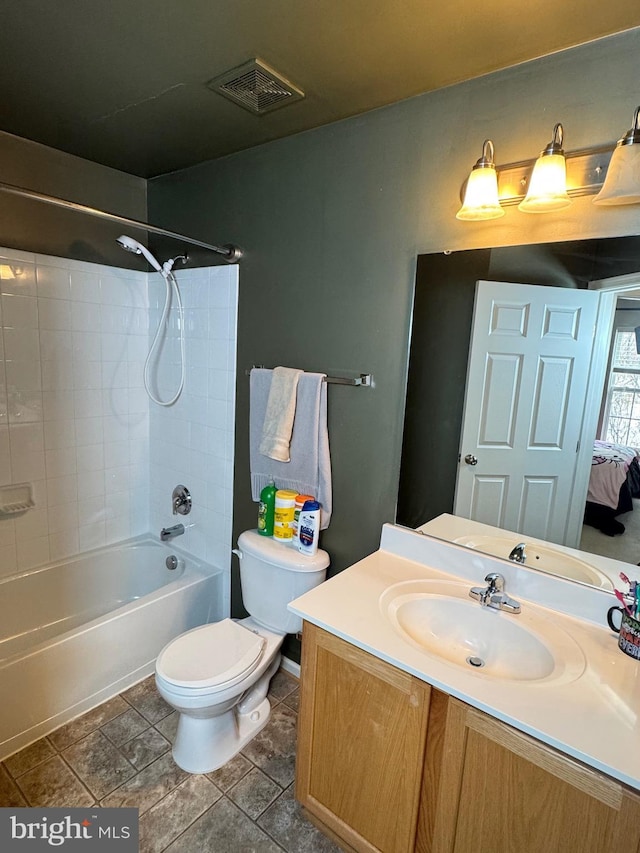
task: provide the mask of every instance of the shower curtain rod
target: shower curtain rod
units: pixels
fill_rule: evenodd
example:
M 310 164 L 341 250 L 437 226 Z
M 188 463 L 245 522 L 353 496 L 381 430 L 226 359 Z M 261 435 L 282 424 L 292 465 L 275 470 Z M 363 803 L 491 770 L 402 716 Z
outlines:
M 0 191 L 49 204 L 55 206 L 101 218 L 131 227 L 139 228 L 151 233 L 176 239 L 214 252 L 221 255 L 230 263 L 239 261 L 243 254 L 240 248 L 231 244 L 220 247 L 193 239 L 187 236 L 129 218 L 77 203 L 2 182 L 0 182 Z

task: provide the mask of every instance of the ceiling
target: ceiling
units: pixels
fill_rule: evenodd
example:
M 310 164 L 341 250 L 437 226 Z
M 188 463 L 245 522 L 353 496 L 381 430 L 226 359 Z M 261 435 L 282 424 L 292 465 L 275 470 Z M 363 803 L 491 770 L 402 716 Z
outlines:
M 0 129 L 141 177 L 152 177 L 325 124 L 600 37 L 640 25 L 640 4 L 622 0 L 568 0 L 531 0 L 526 4 L 512 0 L 446 0 L 125 0 L 4 0 L 2 7 L 2 51 L 0 61 Z M 208 89 L 205 84 L 218 75 L 258 56 L 304 91 L 306 98 L 258 117 Z

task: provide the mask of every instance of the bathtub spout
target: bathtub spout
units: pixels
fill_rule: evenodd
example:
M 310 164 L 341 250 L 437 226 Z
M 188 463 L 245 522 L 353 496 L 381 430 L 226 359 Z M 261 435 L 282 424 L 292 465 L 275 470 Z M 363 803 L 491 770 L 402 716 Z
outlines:
M 161 529 L 160 536 L 161 541 L 166 541 L 185 533 L 185 529 L 184 525 L 180 523 L 171 527 Z

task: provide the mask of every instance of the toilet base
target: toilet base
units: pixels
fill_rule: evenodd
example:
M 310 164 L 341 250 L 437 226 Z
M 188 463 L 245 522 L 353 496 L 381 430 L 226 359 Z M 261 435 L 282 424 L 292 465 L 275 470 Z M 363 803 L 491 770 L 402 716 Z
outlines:
M 208 718 L 194 718 L 180 713 L 177 733 L 172 753 L 175 763 L 185 771 L 194 774 L 200 774 L 210 772 L 220 768 L 229 761 L 265 726 L 269 719 L 271 708 L 269 700 L 265 697 L 256 708 L 245 714 L 239 713 L 235 707 L 219 716 Z
M 211 772 L 221 767 L 233 758 L 269 721 L 271 707 L 267 695 L 271 679 L 279 668 L 281 656 L 278 651 L 264 673 L 239 699 L 237 704 L 220 714 L 196 716 L 181 712 L 172 753 L 175 763 L 185 771 L 196 774 Z

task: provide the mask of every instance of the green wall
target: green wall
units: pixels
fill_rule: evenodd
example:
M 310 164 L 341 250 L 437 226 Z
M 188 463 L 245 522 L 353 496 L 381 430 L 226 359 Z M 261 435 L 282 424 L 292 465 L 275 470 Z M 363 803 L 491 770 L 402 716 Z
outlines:
M 147 213 L 145 180 L 0 131 L 0 157 L 2 182 L 71 201 L 141 221 L 146 221 Z M 0 246 L 85 261 L 143 268 L 133 255 L 122 251 L 115 243 L 115 238 L 123 232 L 123 226 L 49 205 L 0 192 Z M 140 231 L 131 235 L 143 240 L 144 233 Z
M 253 364 L 286 365 L 344 375 L 372 372 L 376 383 L 372 389 L 329 387 L 329 422 L 334 484 L 334 516 L 321 544 L 331 553 L 333 574 L 377 548 L 382 523 L 394 520 L 400 459 L 409 331 L 417 256 L 422 253 L 636 233 L 640 230 L 640 207 L 598 210 L 588 198 L 577 199 L 565 212 L 534 216 L 511 209 L 497 222 L 470 224 L 456 221 L 460 187 L 487 137 L 494 139 L 498 164 L 534 158 L 551 137 L 554 122 L 563 121 L 567 151 L 613 142 L 629 128 L 639 98 L 640 32 L 636 30 L 417 98 L 151 181 L 148 188 L 150 219 L 214 243 L 237 242 L 247 251 L 240 268 L 234 535 L 255 524 L 255 507 L 250 498 L 248 459 L 248 380 L 244 372 Z M 234 611 L 239 611 L 236 585 Z

